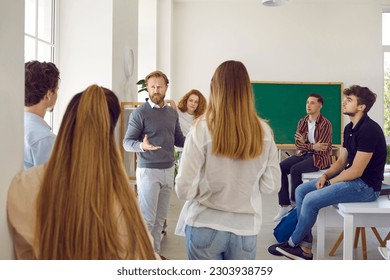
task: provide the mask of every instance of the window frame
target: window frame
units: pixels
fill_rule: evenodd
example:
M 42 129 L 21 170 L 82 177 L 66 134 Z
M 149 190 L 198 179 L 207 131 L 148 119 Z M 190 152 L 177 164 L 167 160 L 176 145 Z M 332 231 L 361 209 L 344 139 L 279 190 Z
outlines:
M 51 15 L 50 38 L 50 42 L 39 37 L 38 32 L 40 15 L 39 10 L 39 2 L 44 0 L 35 0 L 35 11 L 34 9 L 35 17 L 35 35 L 26 33 L 26 28 L 24 34 L 25 42 L 27 38 L 34 40 L 34 48 L 35 50 L 33 58 L 27 60 L 26 57 L 27 50 L 26 49 L 26 45 L 25 43 L 24 59 L 26 63 L 29 60 L 38 60 L 39 49 L 39 43 L 42 43 L 50 47 L 51 51 L 49 60 L 45 60 L 56 64 L 57 59 L 58 55 L 58 18 L 59 13 L 58 10 L 58 0 L 50 0 L 51 2 L 50 17 Z M 50 126 L 53 131 L 54 127 L 54 111 L 45 113 L 45 120 Z M 25 7 L 25 21 L 26 17 L 27 10 Z

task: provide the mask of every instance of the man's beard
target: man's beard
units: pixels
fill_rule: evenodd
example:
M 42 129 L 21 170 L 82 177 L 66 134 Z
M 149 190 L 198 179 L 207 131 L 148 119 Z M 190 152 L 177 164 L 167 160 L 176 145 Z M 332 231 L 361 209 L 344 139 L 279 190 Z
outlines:
M 161 104 L 163 101 L 165 96 L 164 96 L 160 94 L 152 94 L 154 95 L 150 95 L 150 99 L 151 99 L 153 103 L 157 104 Z
M 343 114 L 348 116 L 353 117 L 356 115 L 356 112 L 343 112 Z

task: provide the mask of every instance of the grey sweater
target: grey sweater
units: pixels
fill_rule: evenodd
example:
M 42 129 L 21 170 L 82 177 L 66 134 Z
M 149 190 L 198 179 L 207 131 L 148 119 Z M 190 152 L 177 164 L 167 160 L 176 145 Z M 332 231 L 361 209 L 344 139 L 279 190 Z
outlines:
M 178 115 L 176 111 L 169 106 L 165 106 L 162 108 L 151 108 L 151 105 L 147 102 L 136 109 L 130 116 L 127 131 L 123 141 L 123 146 L 126 151 L 133 152 L 137 152 L 137 166 L 143 168 L 167 169 L 174 165 L 174 146 L 183 147 L 185 139 L 180 128 Z M 140 146 L 144 138 L 147 133 L 150 144 L 157 146 L 161 146 L 161 149 L 142 152 Z

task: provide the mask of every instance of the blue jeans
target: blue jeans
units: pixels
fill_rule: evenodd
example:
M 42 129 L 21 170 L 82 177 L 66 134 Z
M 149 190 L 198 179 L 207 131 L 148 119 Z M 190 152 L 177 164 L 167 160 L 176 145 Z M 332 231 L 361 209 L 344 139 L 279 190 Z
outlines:
M 230 232 L 220 231 L 205 227 L 194 227 L 186 225 L 185 231 L 186 239 L 187 255 L 190 260 L 254 260 L 256 256 L 257 235 L 243 236 L 236 235 Z
M 316 221 L 319 210 L 322 208 L 339 203 L 358 202 L 366 202 L 375 201 L 379 194 L 375 192 L 372 188 L 367 185 L 360 179 L 356 179 L 351 181 L 339 182 L 321 189 L 317 189 L 315 185 L 318 180 L 314 180 L 302 184 L 296 188 L 296 202 L 298 221 L 296 227 L 289 240 L 289 244 L 292 246 L 301 245 L 308 248 L 312 248 L 312 243 L 313 239 L 312 232 L 312 228 Z

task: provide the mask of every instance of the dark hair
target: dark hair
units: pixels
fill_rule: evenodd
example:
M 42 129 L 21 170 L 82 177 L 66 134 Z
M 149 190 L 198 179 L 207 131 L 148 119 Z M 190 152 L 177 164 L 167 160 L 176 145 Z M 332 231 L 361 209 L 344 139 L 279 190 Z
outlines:
M 312 93 L 307 96 L 309 97 L 313 97 L 317 98 L 317 101 L 323 105 L 324 103 L 324 101 L 321 95 L 314 93 Z
M 366 87 L 362 87 L 358 85 L 352 85 L 351 87 L 344 89 L 343 94 L 347 96 L 353 95 L 357 97 L 358 106 L 359 105 L 365 105 L 366 107 L 364 111 L 364 113 L 370 112 L 369 111 L 375 102 L 376 100 L 377 95 L 370 90 L 370 89 Z
M 152 72 L 145 77 L 145 82 L 147 86 L 147 84 L 149 79 L 153 77 L 157 78 L 162 77 L 165 81 L 166 85 L 170 84 L 169 83 L 169 81 L 167 77 L 163 72 L 159 71 L 154 71 Z
M 32 106 L 39 103 L 42 100 L 49 90 L 54 93 L 58 85 L 59 79 L 59 71 L 54 63 L 48 62 L 31 61 L 25 63 L 25 106 Z

